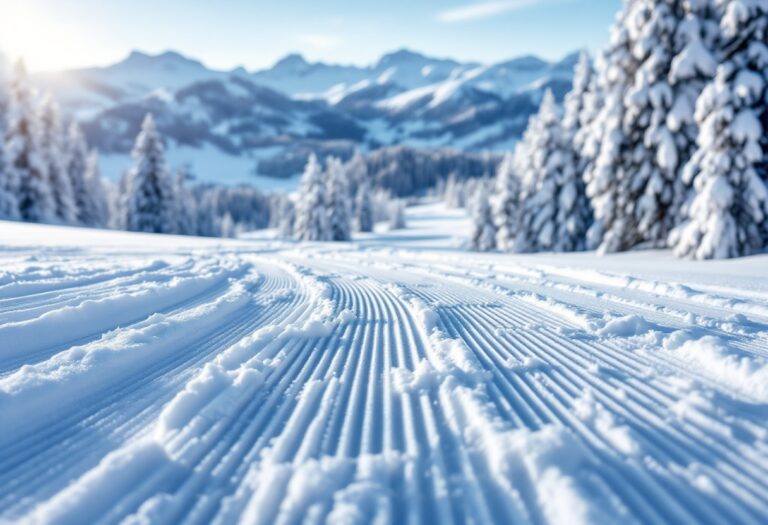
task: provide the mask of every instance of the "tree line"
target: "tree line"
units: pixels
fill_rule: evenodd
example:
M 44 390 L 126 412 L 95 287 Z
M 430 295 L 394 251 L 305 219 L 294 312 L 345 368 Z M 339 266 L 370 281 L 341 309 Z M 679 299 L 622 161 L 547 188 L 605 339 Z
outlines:
M 310 155 L 300 182 L 295 201 L 284 195 L 279 209 L 275 211 L 276 225 L 280 237 L 302 241 L 349 241 L 353 231 L 365 233 L 373 231 L 375 223 L 388 219 L 390 231 L 405 228 L 405 206 L 401 199 L 393 198 L 389 190 L 372 185 L 365 157 L 358 152 L 346 163 L 335 157 L 328 157 L 325 162 L 325 169 L 314 154 Z
M 624 251 L 641 247 L 671 247 L 678 256 L 702 259 L 735 257 L 764 252 L 768 243 L 768 4 L 762 0 L 627 0 L 611 31 L 610 43 L 593 65 L 585 52 L 576 67 L 573 88 L 560 109 L 549 91 L 543 96 L 538 113 L 531 118 L 522 139 L 499 165 L 492 198 L 483 186 L 474 195 L 472 243 L 475 249 L 527 252 L 596 249 L 602 253 Z
M 116 186 L 100 177 L 98 152 L 90 150 L 78 123 L 63 124 L 58 107 L 50 96 L 37 97 L 31 86 L 23 62 L 18 62 L 6 100 L 0 107 L 0 219 L 42 223 L 119 229 L 140 232 L 232 237 L 239 231 L 263 228 L 268 224 L 272 198 L 249 186 L 223 187 L 207 185 L 187 186 L 187 175 L 183 169 L 174 174 L 166 164 L 162 139 L 150 114 L 146 116 L 132 152 L 132 164 Z
M 16 68 L 4 110 L 0 116 L 0 218 L 33 222 L 104 227 L 109 223 L 109 209 L 107 193 L 99 172 L 97 154 L 89 150 L 79 126 L 74 122 L 67 126 L 62 125 L 57 106 L 50 97 L 43 98 L 41 102 L 35 101 L 25 69 L 21 61 Z

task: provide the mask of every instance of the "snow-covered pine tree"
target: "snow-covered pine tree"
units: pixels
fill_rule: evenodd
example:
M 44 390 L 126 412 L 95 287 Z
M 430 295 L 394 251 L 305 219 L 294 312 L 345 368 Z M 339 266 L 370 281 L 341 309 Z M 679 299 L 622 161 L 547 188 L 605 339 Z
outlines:
M 701 259 L 737 257 L 762 251 L 768 248 L 768 158 L 766 152 L 768 129 L 768 4 L 761 0 L 722 0 L 720 4 L 723 10 L 722 26 L 721 59 L 715 78 L 705 89 L 697 103 L 696 118 L 700 128 L 697 149 L 685 170 L 685 180 L 693 184 L 695 196 L 688 210 L 689 222 L 672 233 L 671 238 L 676 254 Z
M 391 191 L 378 187 L 373 189 L 371 198 L 373 213 L 373 222 L 375 223 L 389 220 L 390 212 L 390 206 L 392 199 Z
M 5 171 L 9 173 L 8 180 L 11 189 L 15 184 L 18 207 L 18 217 L 28 222 L 54 222 L 56 217 L 56 208 L 51 191 L 50 183 L 40 144 L 39 129 L 33 102 L 33 96 L 24 64 L 20 61 L 17 65 L 10 92 L 8 125 L 5 136 Z M 4 210 L 11 218 L 15 215 L 14 210 Z
M 304 241 L 324 241 L 329 240 L 329 227 L 325 196 L 325 184 L 323 178 L 323 171 L 316 157 L 313 153 L 309 158 L 300 184 L 294 227 L 294 239 Z
M 93 149 L 87 159 L 84 180 L 86 190 L 79 213 L 82 225 L 100 228 L 107 227 L 110 221 L 110 211 L 107 190 L 101 177 L 99 165 L 99 157 L 97 151 Z
M 349 241 L 351 238 L 351 224 L 352 220 L 351 203 L 347 178 L 347 174 L 342 163 L 338 158 L 330 157 L 327 162 L 327 175 L 328 179 L 327 184 L 326 205 L 328 209 L 328 220 L 330 232 L 330 240 L 335 241 Z
M 18 219 L 18 201 L 16 196 L 18 185 L 14 173 L 6 169 L 5 138 L 5 130 L 6 126 L 5 115 L 5 111 L 0 114 L 0 219 Z
M 492 210 L 496 232 L 496 245 L 499 250 L 510 251 L 514 248 L 514 240 L 517 235 L 520 191 L 520 181 L 515 171 L 515 159 L 513 153 L 506 153 L 497 171 L 495 196 L 491 200 Z
M 47 168 L 47 172 L 55 207 L 55 215 L 58 221 L 64 224 L 73 224 L 77 222 L 77 207 L 71 182 L 67 171 L 63 130 L 60 122 L 58 108 L 50 96 L 46 96 L 40 108 L 40 144 L 43 160 Z
M 677 0 L 644 0 L 636 2 L 628 20 L 629 39 L 633 42 L 634 57 L 641 62 L 635 75 L 633 84 L 625 96 L 626 111 L 624 116 L 625 152 L 622 159 L 626 170 L 633 175 L 628 189 L 634 203 L 634 220 L 637 230 L 637 241 L 655 246 L 665 246 L 669 233 L 680 220 L 678 211 L 685 199 L 685 189 L 682 183 L 682 168 L 692 154 L 696 133 L 693 123 L 693 103 L 706 82 L 714 73 L 715 63 L 710 52 L 712 45 L 706 26 L 698 16 L 706 16 L 706 0 L 690 3 Z M 686 12 L 685 5 L 696 5 L 696 11 Z
M 595 90 L 594 70 L 588 53 L 583 51 L 575 68 L 573 88 L 566 97 L 564 106 L 563 129 L 563 150 L 566 157 L 564 162 L 566 166 L 572 166 L 573 170 L 568 172 L 569 178 L 563 181 L 563 193 L 561 193 L 560 214 L 567 214 L 573 212 L 574 216 L 561 216 L 559 223 L 567 223 L 570 237 L 576 236 L 581 240 L 575 245 L 571 245 L 570 249 L 585 249 L 589 247 L 588 231 L 593 221 L 592 206 L 587 196 L 583 175 L 593 160 L 591 149 L 585 143 L 587 131 L 592 124 L 599 109 L 600 99 Z M 574 199 L 572 203 L 567 202 L 570 198 Z
M 182 168 L 178 170 L 175 181 L 175 188 L 174 193 L 176 197 L 176 203 L 178 223 L 177 232 L 182 235 L 197 235 L 197 204 L 194 196 L 186 184 L 187 174 L 186 169 Z
M 704 88 L 713 78 L 716 71 L 717 61 L 717 47 L 720 34 L 718 10 L 713 0 L 695 0 L 681 3 L 682 19 L 678 25 L 674 42 L 675 55 L 670 66 L 669 80 L 673 96 L 672 104 L 666 116 L 666 126 L 675 138 L 680 157 L 677 170 L 675 200 L 670 211 L 673 215 L 668 219 L 674 228 L 687 220 L 687 211 L 691 195 L 690 184 L 685 181 L 684 168 L 695 152 L 699 129 L 695 116 L 696 103 Z
M 537 251 L 575 251 L 584 249 L 590 212 L 582 183 L 569 154 L 570 145 L 562 130 L 559 111 L 552 92 L 548 90 L 544 96 L 538 113 L 530 119 L 529 125 L 519 146 L 525 153 L 517 157 L 517 170 L 522 179 L 522 193 L 520 209 L 519 229 L 515 242 L 515 250 L 524 252 Z
M 278 236 L 283 239 L 291 239 L 293 236 L 295 217 L 295 206 L 291 199 L 285 196 L 280 201 L 278 212 L 279 215 L 276 224 Z
M 633 83 L 641 62 L 634 55 L 635 42 L 631 39 L 628 27 L 631 16 L 644 0 L 628 0 L 620 12 L 611 31 L 609 47 L 598 57 L 596 79 L 591 94 L 602 99 L 600 109 L 589 128 L 589 136 L 583 138 L 585 146 L 592 149 L 584 156 L 589 160 L 584 176 L 588 194 L 594 211 L 595 220 L 588 234 L 588 247 L 599 248 L 599 252 L 616 252 L 630 249 L 640 241 L 634 214 L 634 200 L 629 191 L 634 174 L 624 164 L 626 136 L 624 131 L 625 109 L 625 95 Z
M 367 183 L 359 185 L 356 197 L 355 214 L 355 225 L 358 232 L 372 232 L 374 225 L 374 212 L 371 197 L 371 190 Z
M 215 237 L 219 235 L 218 213 L 215 193 L 211 191 L 203 191 L 197 194 L 196 207 L 197 216 L 196 220 L 197 230 L 197 235 L 209 237 Z
M 485 184 L 481 184 L 477 189 L 472 203 L 473 221 L 472 232 L 470 241 L 473 249 L 477 251 L 487 252 L 496 248 L 496 229 L 493 220 L 493 216 L 489 202 L 489 198 L 487 188 Z
M 368 173 L 367 164 L 364 157 L 359 150 L 356 150 L 353 156 L 344 166 L 349 184 L 350 197 L 355 197 L 360 186 L 368 183 Z
M 223 217 L 219 221 L 219 236 L 225 238 L 233 238 L 237 236 L 237 227 L 230 213 L 226 212 Z
M 392 231 L 406 228 L 405 209 L 404 202 L 400 199 L 395 199 L 390 202 L 389 209 L 389 230 Z
M 162 142 L 151 114 L 147 114 L 144 120 L 132 153 L 133 165 L 128 173 L 128 197 L 126 205 L 126 226 L 129 231 L 135 231 L 153 233 L 176 233 L 178 221 L 175 215 L 176 203 L 174 192 L 174 182 L 166 167 Z
M 579 173 L 586 187 L 591 209 L 593 213 L 591 225 L 587 232 L 586 249 L 597 249 L 602 241 L 602 222 L 595 217 L 594 206 L 596 200 L 589 197 L 590 190 L 588 183 L 596 173 L 596 165 L 603 137 L 604 125 L 611 120 L 601 119 L 604 106 L 603 80 L 597 73 L 606 62 L 606 53 L 600 53 L 596 59 L 588 89 L 583 98 L 583 107 L 579 117 L 579 126 L 573 138 L 574 149 L 580 161 Z
M 464 208 L 466 203 L 466 197 L 464 193 L 464 184 L 458 178 L 457 174 L 454 172 L 448 176 L 445 186 L 443 199 L 447 206 L 451 208 Z
M 77 209 L 77 222 L 84 224 L 86 217 L 83 212 L 88 205 L 87 188 L 85 177 L 88 159 L 88 147 L 81 129 L 79 125 L 73 121 L 68 128 L 65 147 L 66 169 L 69 180 L 72 187 Z
M 580 137 L 591 152 L 583 156 L 589 161 L 584 175 L 596 218 L 590 238 L 600 238 L 601 252 L 627 250 L 639 244 L 664 245 L 669 231 L 679 222 L 679 211 L 687 195 L 682 180 L 682 167 L 692 152 L 691 103 L 712 70 L 712 62 L 707 50 L 712 41 L 711 18 L 711 0 L 630 0 L 625 5 L 612 31 L 611 43 L 598 63 L 598 81 L 593 91 L 600 93 L 604 102 L 595 120 L 589 127 L 590 137 Z
M 562 123 L 564 137 L 568 144 L 572 158 L 576 170 L 580 175 L 584 171 L 585 163 L 582 157 L 582 151 L 583 145 L 578 137 L 580 130 L 589 126 L 589 121 L 594 113 L 594 100 L 590 99 L 590 91 L 593 85 L 593 68 L 589 55 L 586 51 L 582 51 L 574 71 L 573 86 L 570 92 L 566 95 L 564 103 L 564 113 Z

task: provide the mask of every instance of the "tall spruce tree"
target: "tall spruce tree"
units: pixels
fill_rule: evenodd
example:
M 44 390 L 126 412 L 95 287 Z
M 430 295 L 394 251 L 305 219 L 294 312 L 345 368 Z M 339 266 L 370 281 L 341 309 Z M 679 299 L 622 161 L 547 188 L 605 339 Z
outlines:
M 291 239 L 293 236 L 295 217 L 295 206 L 292 200 L 285 195 L 280 201 L 278 212 L 279 215 L 276 223 L 278 236 L 282 239 Z
M 328 220 L 330 232 L 330 240 L 335 241 L 349 241 L 351 238 L 351 227 L 352 215 L 348 180 L 347 179 L 347 173 L 344 169 L 342 162 L 338 158 L 332 157 L 327 160 L 327 186 L 326 203 L 328 210 Z
M 184 235 L 197 235 L 197 205 L 196 200 L 192 192 L 186 185 L 187 173 L 185 167 L 178 170 L 175 180 L 175 188 L 174 192 L 176 199 L 176 214 L 178 222 L 177 233 Z
M 326 203 L 324 173 L 316 157 L 313 153 L 308 160 L 300 185 L 293 233 L 296 240 L 307 241 L 325 241 L 330 240 L 327 208 Z
M 690 182 L 685 179 L 685 167 L 696 151 L 699 126 L 695 118 L 696 104 L 705 87 L 713 78 L 716 71 L 718 53 L 717 48 L 720 36 L 719 21 L 719 13 L 713 0 L 695 0 L 681 3 L 682 19 L 677 28 L 674 40 L 675 55 L 670 66 L 669 81 L 672 91 L 672 104 L 666 116 L 666 125 L 670 132 L 674 135 L 680 157 L 677 170 L 675 200 L 670 211 L 669 223 L 675 228 L 686 220 L 691 194 Z
M 538 113 L 530 119 L 529 126 L 520 145 L 525 154 L 518 157 L 516 168 L 522 179 L 522 200 L 520 208 L 519 230 L 515 242 L 515 250 L 527 252 L 534 251 L 575 251 L 584 249 L 590 212 L 583 185 L 569 154 L 570 144 L 562 129 L 559 111 L 552 92 L 547 90 Z
M 40 143 L 42 154 L 47 170 L 52 195 L 55 207 L 55 215 L 58 221 L 64 224 L 75 224 L 78 220 L 77 206 L 72 185 L 67 168 L 64 136 L 57 107 L 51 97 L 46 97 L 41 105 L 39 118 L 40 126 Z
M 368 183 L 368 169 L 365 159 L 359 150 L 356 150 L 353 156 L 344 166 L 349 184 L 350 197 L 355 197 L 360 186 Z
M 356 197 L 355 214 L 355 225 L 358 232 L 372 232 L 374 227 L 374 215 L 370 186 L 366 183 L 359 185 Z
M 18 181 L 15 180 L 15 173 L 7 169 L 7 162 L 5 150 L 5 136 L 7 124 L 5 107 L 5 103 L 0 106 L 0 219 L 18 219 L 18 202 L 16 194 L 18 189 Z M 0 98 L 2 98 L 2 91 L 0 91 Z
M 600 237 L 600 251 L 624 251 L 640 244 L 665 246 L 668 233 L 680 220 L 679 210 L 685 201 L 686 190 L 682 180 L 682 168 L 691 154 L 694 134 L 690 108 L 703 83 L 712 72 L 712 61 L 708 49 L 712 44 L 710 0 L 630 0 L 625 5 L 612 31 L 611 43 L 598 64 L 598 81 L 594 89 L 600 93 L 604 103 L 589 131 L 597 136 L 584 140 L 585 144 L 599 143 L 598 151 L 593 151 L 594 162 L 588 162 L 585 177 L 596 218 L 592 237 Z
M 707 29 L 700 16 L 706 16 L 706 1 L 686 2 L 675 0 L 646 0 L 638 3 L 629 19 L 630 38 L 635 42 L 633 50 L 636 58 L 642 61 L 625 99 L 626 110 L 624 124 L 627 141 L 624 162 L 630 172 L 635 174 L 627 191 L 633 195 L 638 241 L 656 246 L 665 246 L 669 233 L 679 222 L 679 210 L 685 199 L 685 189 L 682 182 L 682 168 L 692 154 L 696 131 L 693 122 L 693 105 L 705 82 L 714 74 L 715 62 L 710 52 L 712 45 Z M 696 5 L 696 11 L 685 8 Z
M 400 230 L 406 228 L 405 207 L 404 203 L 402 199 L 394 199 L 389 204 L 389 216 L 388 227 L 390 231 Z
M 110 212 L 108 200 L 107 191 L 101 176 L 99 165 L 99 155 L 94 149 L 89 155 L 86 162 L 86 168 L 84 177 L 85 187 L 85 191 L 81 209 L 79 214 L 83 225 L 100 228 L 106 227 L 110 221 Z
M 472 231 L 470 241 L 473 249 L 477 251 L 486 252 L 495 249 L 496 245 L 496 229 L 494 223 L 486 184 L 481 184 L 477 189 L 474 196 L 472 208 Z
M 127 230 L 154 233 L 176 233 L 178 222 L 175 216 L 176 202 L 174 191 L 174 182 L 166 166 L 162 142 L 151 114 L 147 114 L 144 120 L 132 153 L 133 165 L 128 174 L 128 194 L 125 209 Z
M 517 234 L 518 224 L 520 189 L 520 181 L 515 171 L 515 156 L 511 153 L 507 153 L 500 164 L 496 176 L 496 186 L 495 195 L 492 201 L 492 210 L 496 232 L 496 245 L 498 249 L 506 251 L 512 250 L 514 246 L 514 240 Z
M 39 128 L 33 103 L 33 95 L 23 63 L 18 62 L 11 88 L 9 107 L 9 116 L 5 139 L 6 171 L 10 173 L 8 180 L 16 187 L 16 195 L 18 206 L 18 217 L 25 221 L 36 222 L 54 222 L 56 217 L 55 206 L 40 141 Z M 4 210 L 11 218 L 15 214 L 13 210 Z
M 584 156 L 584 136 L 580 131 L 589 127 L 596 111 L 596 98 L 591 95 L 594 85 L 594 72 L 591 60 L 587 52 L 582 50 L 574 70 L 573 88 L 566 96 L 564 103 L 564 112 L 562 124 L 565 139 L 569 147 L 568 155 L 580 176 L 585 171 L 587 160 Z
M 79 125 L 75 122 L 71 122 L 67 132 L 66 141 L 66 172 L 72 187 L 77 211 L 77 223 L 86 224 L 87 217 L 88 197 L 88 189 L 85 177 L 87 168 L 88 154 L 88 147 L 81 129 Z
M 700 127 L 697 149 L 686 168 L 686 181 L 693 184 L 695 196 L 688 210 L 689 222 L 671 235 L 677 255 L 703 259 L 736 257 L 763 251 L 768 247 L 768 162 L 766 137 L 768 132 L 768 4 L 759 0 L 721 0 L 722 20 L 721 61 L 715 78 L 705 89 L 697 103 L 696 119 Z

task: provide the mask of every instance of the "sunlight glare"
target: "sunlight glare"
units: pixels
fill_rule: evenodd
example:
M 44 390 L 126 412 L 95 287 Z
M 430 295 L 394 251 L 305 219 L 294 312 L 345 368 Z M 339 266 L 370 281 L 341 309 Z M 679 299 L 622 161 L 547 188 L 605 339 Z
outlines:
M 25 0 L 3 0 L 0 9 L 0 51 L 12 60 L 23 58 L 28 69 L 37 71 L 60 70 L 79 63 L 87 48 L 82 38 L 82 32 L 75 27 L 56 17 L 54 13 L 42 3 Z

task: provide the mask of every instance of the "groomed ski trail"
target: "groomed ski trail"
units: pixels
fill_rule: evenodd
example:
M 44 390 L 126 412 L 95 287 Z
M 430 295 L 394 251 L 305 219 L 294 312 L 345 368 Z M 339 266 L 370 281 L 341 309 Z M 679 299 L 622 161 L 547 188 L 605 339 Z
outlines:
M 729 281 L 660 267 L 638 272 L 629 260 L 481 255 L 438 249 L 385 248 L 375 242 L 340 246 L 177 240 L 164 245 L 117 233 L 109 248 L 0 248 L 0 445 L 0 519 L 23 523 L 548 523 L 766 523 L 768 507 L 768 290 L 737 279 Z M 740 267 L 764 279 L 758 264 Z

